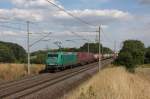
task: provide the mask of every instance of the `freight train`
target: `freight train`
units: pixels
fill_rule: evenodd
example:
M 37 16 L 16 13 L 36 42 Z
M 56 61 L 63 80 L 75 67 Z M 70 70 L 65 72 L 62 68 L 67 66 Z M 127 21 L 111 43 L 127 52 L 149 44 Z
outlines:
M 62 70 L 69 67 L 75 67 L 79 65 L 83 65 L 91 63 L 98 61 L 99 57 L 92 53 L 82 52 L 54 52 L 56 53 L 52 52 L 49 52 L 47 56 L 46 63 L 46 71 L 53 70 Z M 102 58 L 100 59 L 105 58 L 103 57 L 99 56 Z M 106 58 L 108 58 L 108 57 L 104 57 Z

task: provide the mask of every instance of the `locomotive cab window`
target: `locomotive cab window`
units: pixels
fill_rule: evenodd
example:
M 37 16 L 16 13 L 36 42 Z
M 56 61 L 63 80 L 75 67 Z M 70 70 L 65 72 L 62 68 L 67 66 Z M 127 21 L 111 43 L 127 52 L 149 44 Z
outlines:
M 48 54 L 48 57 L 58 57 L 58 55 L 56 54 Z

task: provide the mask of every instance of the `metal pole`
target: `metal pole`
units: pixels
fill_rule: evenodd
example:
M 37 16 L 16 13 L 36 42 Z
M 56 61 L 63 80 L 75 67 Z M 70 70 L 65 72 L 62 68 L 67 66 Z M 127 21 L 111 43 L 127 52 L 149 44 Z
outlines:
M 29 30 L 29 26 L 30 22 L 28 20 L 27 22 L 27 37 L 28 35 L 27 41 L 27 45 L 28 49 L 27 47 L 28 60 L 28 65 L 27 70 L 29 76 L 30 73 L 30 43 L 29 45 L 30 41 L 29 35 L 30 36 Z
M 89 53 L 89 48 L 90 50 L 89 45 L 89 41 L 88 44 L 88 55 Z
M 101 54 L 101 40 L 100 42 L 101 39 L 100 38 L 101 26 L 99 26 L 99 64 L 98 69 L 100 72 L 101 64 L 101 56 L 100 58 Z
M 113 54 L 114 57 L 112 58 L 116 58 L 116 39 L 114 42 L 114 56 Z
M 116 39 L 114 42 L 114 55 L 116 52 Z

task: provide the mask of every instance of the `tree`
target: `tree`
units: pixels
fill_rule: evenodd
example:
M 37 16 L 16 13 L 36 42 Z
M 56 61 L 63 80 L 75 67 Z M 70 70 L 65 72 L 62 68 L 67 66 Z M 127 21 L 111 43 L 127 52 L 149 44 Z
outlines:
M 38 51 L 31 53 L 31 57 L 34 57 L 32 58 L 31 59 L 31 63 L 38 64 L 44 64 L 46 60 L 47 52 L 48 51 Z
M 150 47 L 148 47 L 147 49 L 146 47 L 145 59 L 145 63 L 148 64 L 150 63 Z
M 1 44 L 0 45 L 0 62 L 7 63 L 11 63 L 15 61 L 15 59 L 14 55 L 11 50 L 7 47 Z
M 60 50 L 63 52 L 78 52 L 78 49 L 76 48 L 61 48 Z M 57 51 L 59 51 L 58 49 Z
M 39 54 L 37 55 L 36 56 L 36 57 L 32 59 L 31 60 L 32 63 L 37 64 L 45 64 L 46 59 L 46 55 L 44 54 Z
M 89 43 L 89 46 L 90 52 L 97 53 L 98 53 L 99 49 L 99 43 Z M 79 51 L 83 52 L 87 52 L 88 50 L 88 43 L 85 43 L 84 45 L 79 48 Z M 102 48 L 102 45 L 101 46 Z
M 124 65 L 129 71 L 134 72 L 135 65 L 133 61 L 133 57 L 132 57 L 131 53 L 127 52 L 123 52 L 119 53 L 119 55 L 116 61 L 117 61 L 117 64 L 122 65 Z
M 94 53 L 98 53 L 99 51 L 99 43 L 89 43 L 89 46 L 90 52 Z M 104 47 L 103 47 L 101 43 L 101 51 L 103 54 L 107 54 L 105 53 L 109 54 L 113 52 L 110 48 Z M 86 43 L 81 47 L 80 46 L 79 51 L 82 51 L 87 52 L 88 47 L 88 43 Z
M 1 49 L 0 54 L 1 58 L 1 62 L 6 62 L 4 63 L 9 62 L 19 62 L 20 63 L 25 62 L 26 56 L 26 52 L 24 48 L 17 44 L 6 42 L 4 42 L 0 41 L 0 51 Z
M 102 53 L 105 54 L 110 54 L 114 52 L 109 48 L 105 47 L 102 47 Z
M 137 67 L 136 66 L 144 63 L 144 59 L 145 49 L 144 45 L 141 41 L 135 40 L 127 40 L 123 43 L 123 47 L 120 52 L 118 58 L 117 58 L 115 63 L 117 63 L 117 64 L 125 66 L 129 71 L 131 70 L 135 71 L 133 70 Z
M 25 62 L 26 58 L 26 54 L 27 56 L 25 49 L 17 44 L 9 44 L 8 46 L 12 51 L 16 59 L 16 61 L 21 62 Z

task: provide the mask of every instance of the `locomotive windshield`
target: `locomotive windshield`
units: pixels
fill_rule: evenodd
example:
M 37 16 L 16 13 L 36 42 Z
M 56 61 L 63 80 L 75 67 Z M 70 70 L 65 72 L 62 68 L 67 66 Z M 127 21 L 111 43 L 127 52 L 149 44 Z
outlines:
M 48 57 L 58 57 L 58 54 L 48 54 Z

